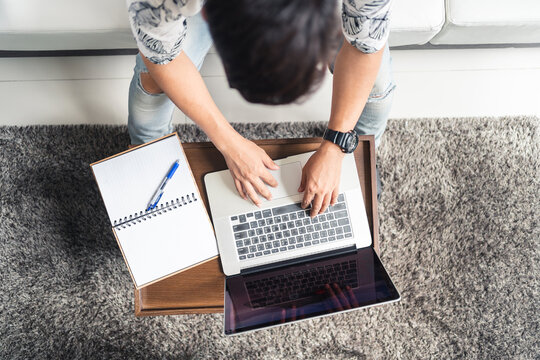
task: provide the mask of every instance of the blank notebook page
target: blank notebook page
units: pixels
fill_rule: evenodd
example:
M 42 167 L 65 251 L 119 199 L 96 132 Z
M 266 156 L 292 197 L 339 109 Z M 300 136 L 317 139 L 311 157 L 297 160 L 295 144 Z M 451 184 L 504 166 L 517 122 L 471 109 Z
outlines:
M 112 227 L 126 219 L 133 218 L 144 214 L 150 200 L 175 161 L 179 159 L 179 166 L 167 185 L 158 206 L 165 206 L 180 200 L 180 205 L 167 211 L 154 212 L 149 216 L 145 216 L 142 220 L 123 227 L 115 226 L 115 232 L 137 287 L 210 258 L 218 254 L 215 238 L 209 219 L 177 136 L 171 136 L 151 144 L 93 165 L 92 167 L 112 225 Z M 188 195 L 191 201 L 183 205 L 182 196 L 186 200 Z M 197 200 L 193 202 L 193 194 Z

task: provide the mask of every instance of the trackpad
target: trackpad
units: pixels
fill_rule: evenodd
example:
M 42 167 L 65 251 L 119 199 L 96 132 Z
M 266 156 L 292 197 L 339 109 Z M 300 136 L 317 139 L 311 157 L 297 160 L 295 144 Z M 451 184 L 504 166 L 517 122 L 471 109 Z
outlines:
M 300 185 L 302 172 L 302 167 L 300 162 L 293 162 L 288 164 L 280 165 L 280 170 L 269 170 L 272 175 L 278 183 L 278 186 L 275 188 L 268 186 L 272 195 L 272 200 L 277 199 L 298 194 L 298 189 Z

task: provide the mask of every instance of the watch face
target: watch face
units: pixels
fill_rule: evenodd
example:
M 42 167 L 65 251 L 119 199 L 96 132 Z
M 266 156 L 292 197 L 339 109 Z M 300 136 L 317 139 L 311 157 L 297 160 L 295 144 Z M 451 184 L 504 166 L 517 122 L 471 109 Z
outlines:
M 358 135 L 357 137 L 356 133 L 349 133 L 347 137 L 347 138 L 344 149 L 346 153 L 350 153 L 354 152 L 354 151 L 358 145 Z

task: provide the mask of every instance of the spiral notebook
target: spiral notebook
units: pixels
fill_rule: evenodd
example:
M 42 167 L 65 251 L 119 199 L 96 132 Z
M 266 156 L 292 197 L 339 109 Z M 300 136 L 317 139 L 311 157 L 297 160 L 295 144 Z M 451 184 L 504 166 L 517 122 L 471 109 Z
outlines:
M 218 256 L 218 251 L 213 229 L 177 134 L 173 133 L 162 138 L 92 164 L 91 166 L 104 202 L 114 234 L 116 238 L 136 287 L 140 288 Z M 173 164 L 178 159 L 179 166 L 167 185 L 156 209 L 146 210 L 148 203 Z

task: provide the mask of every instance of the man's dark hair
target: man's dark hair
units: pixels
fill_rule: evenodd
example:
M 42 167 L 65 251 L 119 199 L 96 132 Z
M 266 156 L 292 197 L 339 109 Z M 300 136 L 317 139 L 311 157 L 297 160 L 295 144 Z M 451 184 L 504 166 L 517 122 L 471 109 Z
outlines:
M 329 62 L 333 60 L 340 38 L 337 1 L 329 0 L 207 0 L 205 4 L 206 17 L 215 46 L 222 60 L 230 86 L 237 89 L 246 100 L 253 103 L 274 104 L 285 104 L 293 102 L 315 90 L 323 79 Z

